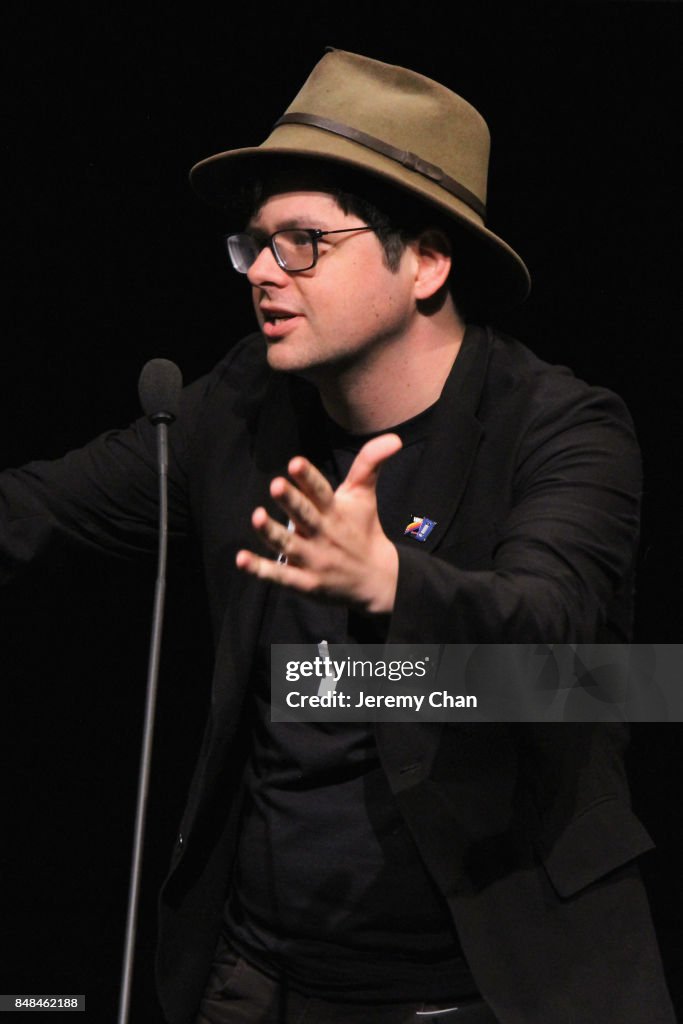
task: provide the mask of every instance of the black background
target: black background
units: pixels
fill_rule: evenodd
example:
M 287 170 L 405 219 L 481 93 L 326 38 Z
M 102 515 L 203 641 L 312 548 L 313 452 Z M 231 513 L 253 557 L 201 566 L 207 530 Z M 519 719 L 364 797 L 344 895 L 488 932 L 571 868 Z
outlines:
M 2 134 L 3 373 L 0 406 L 2 466 L 55 455 L 137 415 L 136 381 L 145 360 L 162 355 L 177 361 L 189 381 L 206 371 L 253 323 L 243 281 L 230 274 L 219 243 L 225 224 L 190 193 L 188 167 L 209 153 L 261 142 L 328 44 L 411 67 L 460 92 L 486 116 L 493 138 L 488 224 L 524 256 L 535 282 L 525 306 L 496 322 L 543 355 L 623 394 L 633 412 L 644 451 L 646 484 L 636 640 L 660 644 L 680 641 L 680 346 L 678 225 L 681 9 L 677 3 L 492 5 L 300 4 L 200 8 L 196 7 L 7 4 L 0 25 L 6 118 Z M 91 1020 L 112 1021 L 116 1016 L 154 570 L 74 562 L 28 578 L 2 597 L 2 837 L 0 992 L 86 992 Z M 148 826 L 132 1021 L 160 1021 L 151 980 L 155 896 L 169 853 L 200 731 L 210 665 L 199 577 L 190 557 L 172 571 Z M 672 990 L 682 1006 L 679 976 L 683 975 L 680 777 L 683 766 L 680 725 L 636 726 L 629 763 L 636 807 L 660 846 L 642 861 Z

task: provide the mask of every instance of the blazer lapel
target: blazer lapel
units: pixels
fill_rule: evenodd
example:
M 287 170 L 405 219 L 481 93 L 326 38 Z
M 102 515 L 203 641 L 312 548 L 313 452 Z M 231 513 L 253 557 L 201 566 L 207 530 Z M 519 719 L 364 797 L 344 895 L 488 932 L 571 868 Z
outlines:
M 420 546 L 426 554 L 438 548 L 458 510 L 483 431 L 481 424 L 476 417 L 488 365 L 491 342 L 487 332 L 478 327 L 468 327 L 461 348 L 435 411 L 435 419 L 420 468 L 406 497 L 405 514 L 400 523 L 395 512 L 392 523 L 383 523 L 386 532 L 396 543 Z M 418 805 L 430 797 L 422 785 L 429 776 L 443 728 L 443 722 L 380 723 L 375 724 L 375 734 L 383 765 L 395 794 L 400 797 L 402 809 L 409 815 L 415 793 Z M 403 533 L 411 515 L 426 516 L 436 521 L 435 527 L 424 542 L 417 542 Z M 431 854 L 435 851 L 429 847 L 422 854 Z
M 435 550 L 445 537 L 449 525 L 457 513 L 482 434 L 482 427 L 476 415 L 485 378 L 490 352 L 490 340 L 485 330 L 468 325 L 460 350 L 435 410 L 434 420 L 419 469 L 401 508 L 394 509 L 383 524 L 386 533 L 395 543 L 415 545 L 416 540 L 404 532 L 412 516 L 426 516 L 437 524 L 424 542 L 416 542 L 427 552 Z
M 269 375 L 265 386 L 256 394 L 245 395 L 239 413 L 245 424 L 240 447 L 232 453 L 230 500 L 225 514 L 231 516 L 234 526 L 233 545 L 248 546 L 270 558 L 272 553 L 261 545 L 249 522 L 253 509 L 264 504 L 275 517 L 283 519 L 283 514 L 269 497 L 269 485 L 273 477 L 285 473 L 288 461 L 301 450 L 301 436 L 306 424 L 307 406 L 302 411 L 294 400 L 289 380 L 277 375 Z M 214 701 L 221 705 L 228 700 L 226 690 L 230 692 L 231 706 L 235 694 L 242 693 L 248 680 L 269 587 L 266 583 L 239 571 L 233 566 L 226 566 L 226 587 L 223 597 L 224 612 L 218 645 L 214 683 Z
M 225 600 L 225 610 L 216 652 L 210 716 L 204 741 L 204 752 L 200 773 L 205 781 L 197 804 L 188 808 L 186 826 L 189 830 L 203 806 L 213 798 L 212 783 L 219 778 L 241 718 L 266 603 L 271 584 L 230 567 Z M 244 433 L 245 456 L 231 469 L 236 478 L 228 513 L 244 526 L 245 542 L 259 549 L 256 534 L 249 535 L 249 523 L 252 510 L 259 505 L 271 505 L 271 511 L 282 518 L 282 514 L 269 500 L 269 485 L 272 478 L 285 472 L 288 461 L 301 451 L 316 406 L 305 394 L 302 401 L 288 379 L 272 375 L 261 393 L 245 396 L 240 413 L 248 427 Z
M 238 514 L 248 524 L 253 509 L 264 504 L 274 517 L 284 521 L 284 514 L 269 496 L 269 485 L 274 476 L 285 475 L 289 460 L 304 449 L 311 419 L 315 414 L 315 400 L 305 395 L 300 401 L 296 382 L 275 374 L 269 381 L 265 394 L 253 419 L 251 449 L 248 476 L 242 483 Z M 264 603 L 270 586 L 235 570 L 232 575 L 227 605 L 233 641 L 242 652 L 241 668 L 249 667 L 261 624 Z M 257 535 L 252 532 L 250 543 L 259 551 Z M 262 553 L 271 558 L 273 553 L 263 549 Z

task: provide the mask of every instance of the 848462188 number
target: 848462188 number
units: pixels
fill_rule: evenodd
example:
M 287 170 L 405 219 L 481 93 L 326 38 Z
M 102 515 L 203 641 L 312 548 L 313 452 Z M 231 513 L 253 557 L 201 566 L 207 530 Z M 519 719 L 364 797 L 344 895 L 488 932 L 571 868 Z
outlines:
M 85 1007 L 85 995 L 38 995 L 16 994 L 14 995 L 0 995 L 0 1011 L 83 1011 Z

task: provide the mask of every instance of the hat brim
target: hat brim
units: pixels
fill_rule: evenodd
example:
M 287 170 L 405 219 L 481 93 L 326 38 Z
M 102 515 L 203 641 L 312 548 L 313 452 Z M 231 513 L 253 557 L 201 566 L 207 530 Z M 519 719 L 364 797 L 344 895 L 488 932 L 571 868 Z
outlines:
M 228 151 L 216 154 L 196 164 L 190 171 L 190 181 L 197 194 L 212 204 L 223 205 L 244 185 L 280 165 L 303 160 L 349 167 L 426 202 L 448 218 L 453 229 L 449 232 L 454 247 L 453 258 L 456 278 L 460 276 L 466 301 L 466 313 L 478 315 L 503 312 L 522 303 L 530 291 L 530 275 L 523 261 L 509 245 L 483 225 L 479 217 L 463 201 L 447 192 L 437 183 L 355 142 L 306 126 L 289 125 L 278 128 L 262 146 Z M 287 135 L 287 145 L 276 144 L 275 135 Z

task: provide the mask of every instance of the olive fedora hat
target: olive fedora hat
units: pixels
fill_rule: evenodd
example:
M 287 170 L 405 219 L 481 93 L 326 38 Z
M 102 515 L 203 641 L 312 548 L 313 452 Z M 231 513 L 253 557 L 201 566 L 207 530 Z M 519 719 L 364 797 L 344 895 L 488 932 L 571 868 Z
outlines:
M 490 138 L 486 122 L 474 107 L 446 87 L 418 73 L 346 51 L 331 49 L 323 56 L 262 145 L 217 153 L 196 164 L 189 173 L 192 186 L 200 196 L 212 203 L 223 203 L 251 180 L 266 174 L 272 176 L 294 159 L 340 165 L 389 186 L 395 196 L 401 193 L 438 212 L 453 244 L 454 278 L 463 275 L 466 291 L 478 311 L 492 312 L 513 307 L 524 300 L 531 284 L 527 267 L 513 249 L 484 225 Z

